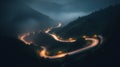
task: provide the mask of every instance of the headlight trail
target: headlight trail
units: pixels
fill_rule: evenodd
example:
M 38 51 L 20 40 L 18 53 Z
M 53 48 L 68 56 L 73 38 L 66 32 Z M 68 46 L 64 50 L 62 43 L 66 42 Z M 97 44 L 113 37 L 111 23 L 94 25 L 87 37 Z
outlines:
M 52 29 L 57 28 L 59 28 L 63 25 L 60 23 L 59 22 L 57 26 L 53 28 L 54 27 L 51 27 L 46 30 L 45 29 L 45 33 L 49 33 Z
M 58 28 L 62 26 L 62 24 L 61 23 L 57 23 L 59 24 L 55 27 Z
M 45 58 L 54 59 L 65 57 L 67 55 L 72 55 L 82 52 L 86 50 L 88 50 L 98 45 L 99 41 L 98 39 L 94 38 L 85 38 L 85 40 L 89 41 L 93 41 L 92 42 L 89 46 L 82 48 L 79 49 L 74 51 L 63 53 L 57 55 L 51 56 L 49 56 L 45 53 L 47 53 L 47 49 L 46 48 L 42 46 L 42 48 L 43 50 L 39 52 L 41 53 L 39 53 L 41 57 Z
M 25 40 L 26 37 L 30 36 L 30 33 L 24 33 L 23 35 L 19 36 L 19 39 L 23 42 L 28 45 L 32 44 L 32 42 L 30 41 Z
M 71 55 L 82 52 L 83 51 L 87 50 L 98 45 L 99 41 L 98 39 L 92 38 L 85 38 L 85 40 L 92 41 L 92 43 L 88 46 L 74 51 L 68 53 L 66 54 Z
M 45 30 L 45 33 L 49 35 L 54 39 L 57 41 L 62 42 L 75 42 L 77 40 L 73 38 L 64 39 L 61 37 L 53 33 L 48 33 L 53 29 L 55 29 L 51 27 L 52 28 L 47 28 L 49 29 Z M 57 28 L 61 27 L 62 24 L 60 22 L 55 28 Z
M 40 47 L 43 49 L 40 53 L 40 56 L 44 58 L 54 59 L 61 58 L 67 55 L 66 53 L 58 54 L 60 55 L 48 56 L 47 53 L 47 49 L 43 46 Z
M 42 49 L 39 53 L 40 56 L 44 58 L 55 59 L 65 57 L 66 55 L 70 56 L 68 55 L 72 55 L 83 52 L 84 51 L 88 50 L 98 45 L 98 44 L 102 44 L 103 42 L 103 37 L 100 35 L 94 35 L 94 36 L 90 38 L 91 37 L 83 36 L 83 38 L 87 41 L 91 41 L 91 44 L 88 44 L 90 45 L 83 48 L 78 49 L 70 52 L 66 52 L 58 51 L 58 54 L 48 56 L 50 55 L 46 54 L 48 53 L 47 50 L 47 48 L 43 46 L 41 46 Z M 76 40 L 78 39 L 70 38 L 65 39 L 61 37 L 54 33 L 51 33 L 52 29 L 61 27 L 62 24 L 60 23 L 55 27 L 53 27 L 49 28 L 43 32 L 49 35 L 55 40 L 61 42 L 65 42 L 70 43 L 78 41 Z M 34 44 L 32 45 L 37 46 L 39 45 L 37 45 L 33 42 L 26 39 L 26 38 L 31 36 L 31 34 L 35 35 L 37 33 L 35 32 L 30 32 L 32 33 L 28 32 L 30 33 L 25 33 L 19 36 L 18 38 L 23 42 L 28 45 Z M 39 34 L 41 31 L 38 31 Z
M 46 30 L 45 29 L 45 33 L 49 33 L 52 29 L 52 28 L 53 27 L 49 28 Z
M 53 33 L 49 33 L 52 29 L 61 27 L 62 24 L 60 22 L 56 27 L 52 28 L 54 27 L 49 28 L 43 32 L 49 35 L 55 40 L 61 42 L 70 42 L 68 43 L 72 42 L 75 42 L 77 40 L 73 38 L 64 39 L 61 37 Z M 30 31 L 29 33 L 25 33 L 20 36 L 19 35 L 19 39 L 23 42 L 28 45 L 32 44 L 32 42 L 31 41 L 27 41 L 25 38 L 30 36 Z M 35 35 L 35 32 L 32 32 L 33 35 Z
M 73 38 L 64 39 L 59 36 L 57 36 L 57 35 L 53 33 L 54 34 L 48 34 L 53 37 L 51 38 L 53 38 L 57 41 L 62 42 L 75 42 L 77 40 Z

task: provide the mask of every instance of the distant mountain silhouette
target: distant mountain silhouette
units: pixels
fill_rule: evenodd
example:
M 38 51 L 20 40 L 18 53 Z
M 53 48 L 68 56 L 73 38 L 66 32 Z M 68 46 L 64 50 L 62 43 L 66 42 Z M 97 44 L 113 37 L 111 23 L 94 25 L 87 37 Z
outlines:
M 19 1 L 1 1 L 0 6 L 1 7 L 0 10 L 1 10 L 0 13 L 0 29 L 2 33 L 3 31 L 3 34 L 7 34 L 7 33 L 11 34 L 22 31 L 30 30 L 35 29 L 33 30 L 39 29 L 43 29 L 48 27 L 54 24 L 55 21 L 50 18 L 47 16 L 33 9 L 24 3 Z M 29 29 L 26 29 L 27 28 Z
M 92 13 L 89 15 L 82 17 L 80 17 L 72 22 L 71 22 L 60 30 L 59 32 L 58 30 L 58 34 L 61 33 L 65 35 L 73 36 L 80 35 L 88 34 L 90 35 L 95 33 L 96 34 L 103 34 L 112 28 L 116 28 L 120 21 L 119 16 L 120 18 L 120 4 L 117 5 L 111 6 L 110 6 L 106 8 L 102 9 L 98 11 L 96 11 Z

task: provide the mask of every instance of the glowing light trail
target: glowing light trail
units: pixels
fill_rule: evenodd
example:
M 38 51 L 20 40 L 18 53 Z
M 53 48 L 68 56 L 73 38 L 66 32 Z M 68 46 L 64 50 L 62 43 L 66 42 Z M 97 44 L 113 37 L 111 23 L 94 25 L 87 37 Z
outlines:
M 62 42 L 75 42 L 77 40 L 73 38 L 64 39 L 61 37 L 53 33 L 49 33 L 53 28 L 51 27 L 52 28 L 48 28 L 46 31 L 45 29 L 45 33 L 49 34 L 49 35 L 57 41 Z M 61 27 L 62 24 L 60 22 L 55 28 L 57 28 Z
M 70 52 L 66 52 L 58 51 L 58 54 L 50 56 L 48 55 L 47 48 L 46 48 L 43 46 L 41 46 L 42 49 L 39 53 L 40 56 L 44 58 L 55 59 L 65 57 L 67 55 L 72 55 L 85 51 L 90 49 L 96 46 L 100 43 L 101 45 L 103 42 L 103 37 L 100 35 L 95 35 L 91 38 L 87 37 L 88 36 L 83 36 L 83 38 L 87 41 L 91 41 L 92 43 L 90 45 L 83 48 L 78 49 Z M 61 42 L 66 42 L 71 43 L 72 42 L 76 42 L 76 39 L 72 38 L 64 39 L 63 38 L 59 36 L 54 33 L 50 33 L 50 32 L 52 29 L 61 27 L 62 24 L 60 22 L 56 27 L 52 28 L 53 27 L 46 29 L 48 30 L 46 30 L 43 32 L 49 35 L 55 40 Z M 22 34 L 20 37 L 19 35 L 19 39 L 23 42 L 28 45 L 30 45 L 34 42 L 32 42 L 25 39 L 30 36 L 30 33 L 26 33 Z M 34 34 L 35 36 L 36 32 L 32 32 L 33 36 Z M 34 46 L 37 46 L 35 43 L 34 44 Z M 41 31 L 38 32 L 39 34 L 40 32 Z
M 49 29 L 45 30 L 45 33 L 49 33 L 52 29 L 53 28 L 47 28 Z
M 24 43 L 28 45 L 32 44 L 32 42 L 30 41 L 25 40 L 26 37 L 30 36 L 30 33 L 26 33 L 20 36 L 19 37 L 20 40 L 24 42 Z
M 55 27 L 58 28 L 62 26 L 62 24 L 61 23 L 57 23 L 59 24 Z
M 93 47 L 97 46 L 99 42 L 99 40 L 95 38 L 85 38 L 85 40 L 92 41 L 92 43 L 88 46 L 77 50 L 66 53 L 62 53 L 57 55 L 51 56 L 49 56 L 45 53 L 47 53 L 47 49 L 46 48 L 42 46 L 42 49 L 44 50 L 40 51 L 40 56 L 44 58 L 55 59 L 65 57 L 67 55 L 73 55 L 77 53 L 79 53 L 86 50 L 91 49 Z
M 52 27 L 47 29 L 47 30 L 44 31 L 45 33 L 49 35 L 54 39 L 57 41 L 62 42 L 75 42 L 77 40 L 73 38 L 64 39 L 57 35 L 53 33 L 49 33 L 52 29 L 61 27 L 62 24 L 60 22 L 56 27 L 52 28 Z M 30 41 L 25 40 L 25 38 L 30 36 L 30 33 L 24 33 L 23 35 L 19 36 L 19 39 L 24 42 L 24 43 L 28 45 L 32 44 L 32 42 Z M 35 33 L 36 32 L 32 32 L 33 36 Z
M 70 38 L 66 39 L 66 40 L 62 38 L 61 37 L 56 35 L 57 34 L 48 34 L 51 36 L 57 41 L 62 42 L 75 42 L 76 40 L 77 39 Z
M 45 29 L 45 33 L 49 33 L 52 29 L 57 28 L 59 28 L 63 25 L 60 23 L 59 22 L 57 26 L 53 28 L 54 27 L 48 28 L 46 31 Z
M 67 53 L 63 53 L 56 55 L 52 56 L 48 56 L 47 53 L 47 49 L 43 46 L 40 47 L 43 49 L 40 53 L 40 56 L 44 58 L 54 59 L 61 58 L 67 55 L 65 54 Z
M 71 55 L 82 52 L 83 51 L 87 50 L 98 45 L 99 41 L 98 39 L 92 38 L 85 38 L 85 40 L 93 41 L 91 42 L 93 43 L 88 46 L 84 48 L 79 49 L 68 53 L 68 55 Z

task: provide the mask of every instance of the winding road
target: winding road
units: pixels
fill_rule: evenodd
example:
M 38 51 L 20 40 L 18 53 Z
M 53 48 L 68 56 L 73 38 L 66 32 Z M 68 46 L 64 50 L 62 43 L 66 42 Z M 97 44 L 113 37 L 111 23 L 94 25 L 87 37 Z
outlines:
M 92 42 L 90 45 L 83 48 L 77 49 L 77 50 L 66 53 L 63 53 L 56 55 L 51 56 L 47 55 L 47 48 L 46 48 L 43 46 L 40 47 L 44 50 L 40 51 L 39 55 L 44 58 L 55 59 L 65 57 L 67 55 L 73 55 L 79 53 L 83 51 L 88 50 L 98 45 L 99 41 L 98 39 L 94 38 L 85 38 L 85 40 L 89 41 L 93 41 Z

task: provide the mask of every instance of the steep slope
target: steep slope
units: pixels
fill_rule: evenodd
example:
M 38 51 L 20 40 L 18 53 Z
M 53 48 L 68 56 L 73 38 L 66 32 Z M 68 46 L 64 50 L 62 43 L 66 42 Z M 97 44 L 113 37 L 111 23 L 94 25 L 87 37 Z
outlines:
M 60 35 L 76 36 L 75 37 L 82 35 L 90 35 L 95 33 L 96 34 L 102 34 L 102 35 L 104 39 L 104 41 L 102 45 L 94 52 L 90 54 L 89 53 L 85 59 L 78 60 L 79 56 L 77 58 L 76 56 L 76 61 L 75 58 L 70 59 L 69 59 L 65 61 L 66 65 L 66 67 L 74 67 L 76 64 L 76 67 L 81 67 L 79 66 L 86 67 L 90 66 L 93 67 L 109 67 L 120 66 L 119 64 L 120 56 L 120 52 L 119 54 L 120 48 L 119 50 L 120 44 L 119 46 L 119 41 L 120 35 L 119 37 L 120 31 L 119 32 L 120 26 L 120 17 L 119 19 L 120 15 L 120 3 L 119 5 L 111 6 L 107 8 L 97 11 L 87 16 L 80 18 L 79 18 L 76 20 L 72 22 L 58 32 L 63 34 Z M 75 61 L 73 61 L 74 59 Z
M 62 34 L 72 36 L 87 34 L 91 35 L 89 34 L 95 34 L 93 33 L 98 34 L 105 34 L 103 33 L 108 32 L 106 31 L 112 28 L 113 28 L 117 27 L 115 26 L 118 25 L 120 21 L 119 16 L 120 18 L 120 5 L 116 5 L 114 6 L 110 6 L 104 9 L 102 9 L 98 11 L 91 13 L 90 15 L 79 18 L 76 20 L 70 23 L 58 32 L 60 33 L 61 32 Z M 63 32 L 65 33 L 62 33 Z
M 45 15 L 39 12 L 38 12 L 31 8 L 27 5 L 25 3 L 18 1 L 20 2 L 16 1 L 1 1 L 0 6 L 1 7 L 0 10 L 1 10 L 0 13 L 0 28 L 2 33 L 3 31 L 3 35 L 4 34 L 9 32 L 9 34 L 14 34 L 12 33 L 17 32 L 26 31 L 27 29 L 27 31 L 31 30 L 42 29 L 47 28 L 47 27 L 52 25 L 54 22 L 52 19 Z

